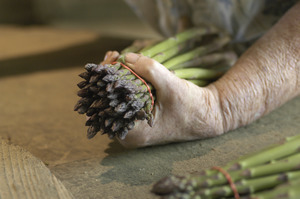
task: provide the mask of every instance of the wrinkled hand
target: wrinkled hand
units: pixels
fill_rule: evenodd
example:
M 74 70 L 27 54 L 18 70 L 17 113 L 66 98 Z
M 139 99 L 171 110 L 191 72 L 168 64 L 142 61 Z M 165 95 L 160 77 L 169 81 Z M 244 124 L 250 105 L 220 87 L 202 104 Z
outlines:
M 300 2 L 291 9 L 285 15 L 276 25 L 241 56 L 237 62 L 225 75 L 215 82 L 204 88 L 201 88 L 187 81 L 178 78 L 163 66 L 152 59 L 138 54 L 128 53 L 125 57 L 126 64 L 139 75 L 151 83 L 156 88 L 156 100 L 153 112 L 154 116 L 154 124 L 152 128 L 148 126 L 147 121 L 136 121 L 136 126 L 130 131 L 124 140 L 119 140 L 121 144 L 127 147 L 140 147 L 149 145 L 162 144 L 170 142 L 184 141 L 215 136 L 248 124 L 273 110 L 294 97 L 300 94 L 299 33 L 300 27 L 298 22 L 300 18 L 299 10 L 300 6 Z M 107 53 L 106 59 L 103 63 L 110 63 L 114 61 L 120 56 L 116 51 Z
M 154 116 L 154 123 L 153 128 L 149 126 L 146 121 L 137 121 L 134 129 L 130 131 L 124 140 L 119 140 L 121 144 L 127 147 L 139 147 L 158 144 L 162 144 L 170 142 L 175 142 L 184 141 L 208 137 L 212 137 L 217 135 L 223 133 L 222 118 L 217 95 L 214 87 L 201 88 L 185 80 L 180 79 L 162 65 L 154 60 L 139 54 L 129 53 L 125 56 L 126 65 L 132 69 L 139 75 L 151 83 L 155 87 L 156 93 L 156 99 L 153 112 Z
M 130 131 L 124 140 L 118 140 L 123 146 L 132 148 L 136 147 L 184 141 L 216 136 L 217 135 L 223 133 L 222 116 L 220 110 L 217 93 L 214 87 L 201 88 L 187 81 L 177 77 L 162 65 L 154 60 L 139 54 L 129 53 L 125 57 L 126 65 L 135 71 L 139 75 L 153 85 L 156 91 L 156 99 L 153 111 L 154 117 L 154 122 L 153 127 L 149 126 L 146 120 L 142 121 L 136 121 L 134 129 Z M 108 64 L 117 60 L 119 56 L 118 51 L 108 51 L 105 56 L 104 60 L 100 64 Z

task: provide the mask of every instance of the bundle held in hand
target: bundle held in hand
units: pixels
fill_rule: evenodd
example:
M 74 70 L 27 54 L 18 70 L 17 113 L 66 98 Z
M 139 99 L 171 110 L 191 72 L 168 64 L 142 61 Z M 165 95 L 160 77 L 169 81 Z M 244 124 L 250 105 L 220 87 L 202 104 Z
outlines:
M 124 61 L 124 54 L 128 52 L 136 52 L 152 58 L 161 63 L 167 68 L 175 72 L 173 73 L 180 78 L 186 79 L 200 86 L 203 86 L 220 77 L 224 72 L 224 68 L 214 69 L 202 68 L 208 65 L 214 67 L 219 65 L 224 66 L 232 65 L 236 58 L 235 54 L 230 51 L 224 52 L 224 48 L 229 42 L 230 38 L 226 35 L 222 34 L 218 34 L 217 29 L 208 26 L 191 29 L 151 46 L 140 47 L 133 45 L 124 50 L 117 62 L 105 65 L 89 64 L 85 66 L 86 71 L 78 75 L 85 80 L 77 84 L 80 89 L 77 94 L 81 98 L 74 107 L 74 110 L 81 114 L 86 114 L 89 118 L 86 122 L 86 126 L 89 126 L 87 136 L 89 139 L 95 136 L 99 132 L 106 134 L 111 138 L 117 135 L 120 139 L 124 139 L 129 131 L 134 128 L 135 120 L 147 120 L 149 125 L 152 126 L 154 118 L 152 114 L 153 102 L 155 95 L 155 90 L 150 83 L 146 83 L 136 75 L 126 68 Z M 206 41 L 203 37 L 208 37 Z

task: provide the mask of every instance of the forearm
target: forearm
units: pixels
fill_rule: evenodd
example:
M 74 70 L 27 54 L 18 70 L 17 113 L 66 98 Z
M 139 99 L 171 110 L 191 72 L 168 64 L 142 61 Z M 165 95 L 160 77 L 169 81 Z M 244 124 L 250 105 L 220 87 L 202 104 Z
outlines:
M 298 3 L 267 33 L 250 48 L 238 61 L 233 68 L 220 79 L 210 86 L 217 88 L 221 112 L 223 116 L 223 124 L 225 132 L 247 124 L 270 112 L 274 109 L 300 93 L 300 65 L 299 61 L 300 53 L 300 3 Z

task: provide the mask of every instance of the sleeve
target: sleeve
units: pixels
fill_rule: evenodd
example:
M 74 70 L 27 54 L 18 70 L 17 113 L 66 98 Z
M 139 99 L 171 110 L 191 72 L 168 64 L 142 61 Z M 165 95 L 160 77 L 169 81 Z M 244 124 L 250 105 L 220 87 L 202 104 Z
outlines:
M 133 10 L 137 15 L 153 27 L 158 32 L 165 36 L 171 36 L 173 35 L 185 26 L 190 26 L 190 22 L 191 16 L 190 8 L 187 0 L 129 0 L 125 0 L 127 3 Z

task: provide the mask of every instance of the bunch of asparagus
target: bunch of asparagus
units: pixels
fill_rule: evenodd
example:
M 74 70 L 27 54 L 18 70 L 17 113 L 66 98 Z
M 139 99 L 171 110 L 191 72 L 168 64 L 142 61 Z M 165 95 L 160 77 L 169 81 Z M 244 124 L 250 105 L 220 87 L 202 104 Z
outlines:
M 111 138 L 117 135 L 120 139 L 124 139 L 127 134 L 135 125 L 135 120 L 147 120 L 151 127 L 153 123 L 153 116 L 151 112 L 153 104 L 153 97 L 149 95 L 151 91 L 155 98 L 155 90 L 150 83 L 146 84 L 124 67 L 124 55 L 129 52 L 136 52 L 152 58 L 161 63 L 167 68 L 173 71 L 175 75 L 181 78 L 186 79 L 200 86 L 203 86 L 216 79 L 224 73 L 221 62 L 227 66 L 233 64 L 236 59 L 235 53 L 226 49 L 226 45 L 230 42 L 228 35 L 219 33 L 216 28 L 209 26 L 204 26 L 187 30 L 163 41 L 147 46 L 133 45 L 122 51 L 119 59 L 114 63 L 104 65 L 88 64 L 85 67 L 86 71 L 78 75 L 85 80 L 77 84 L 80 89 L 77 94 L 81 98 L 74 107 L 74 110 L 81 114 L 86 114 L 89 118 L 86 122 L 86 126 L 89 126 L 87 136 L 89 139 L 95 136 L 99 132 L 106 134 Z M 202 68 L 207 66 L 218 67 L 220 68 Z
M 270 147 L 264 150 L 249 156 L 246 156 L 236 161 L 231 162 L 223 168 L 230 176 L 233 181 L 240 196 L 244 199 L 298 199 L 300 195 L 300 135 L 287 138 L 283 143 Z M 153 192 L 161 195 L 166 199 L 180 198 L 189 199 L 195 198 L 200 199 L 229 198 L 233 198 L 234 193 L 227 180 L 224 174 L 214 169 L 207 169 L 209 170 L 204 170 L 197 175 L 175 176 L 165 177 L 155 184 L 153 188 Z

